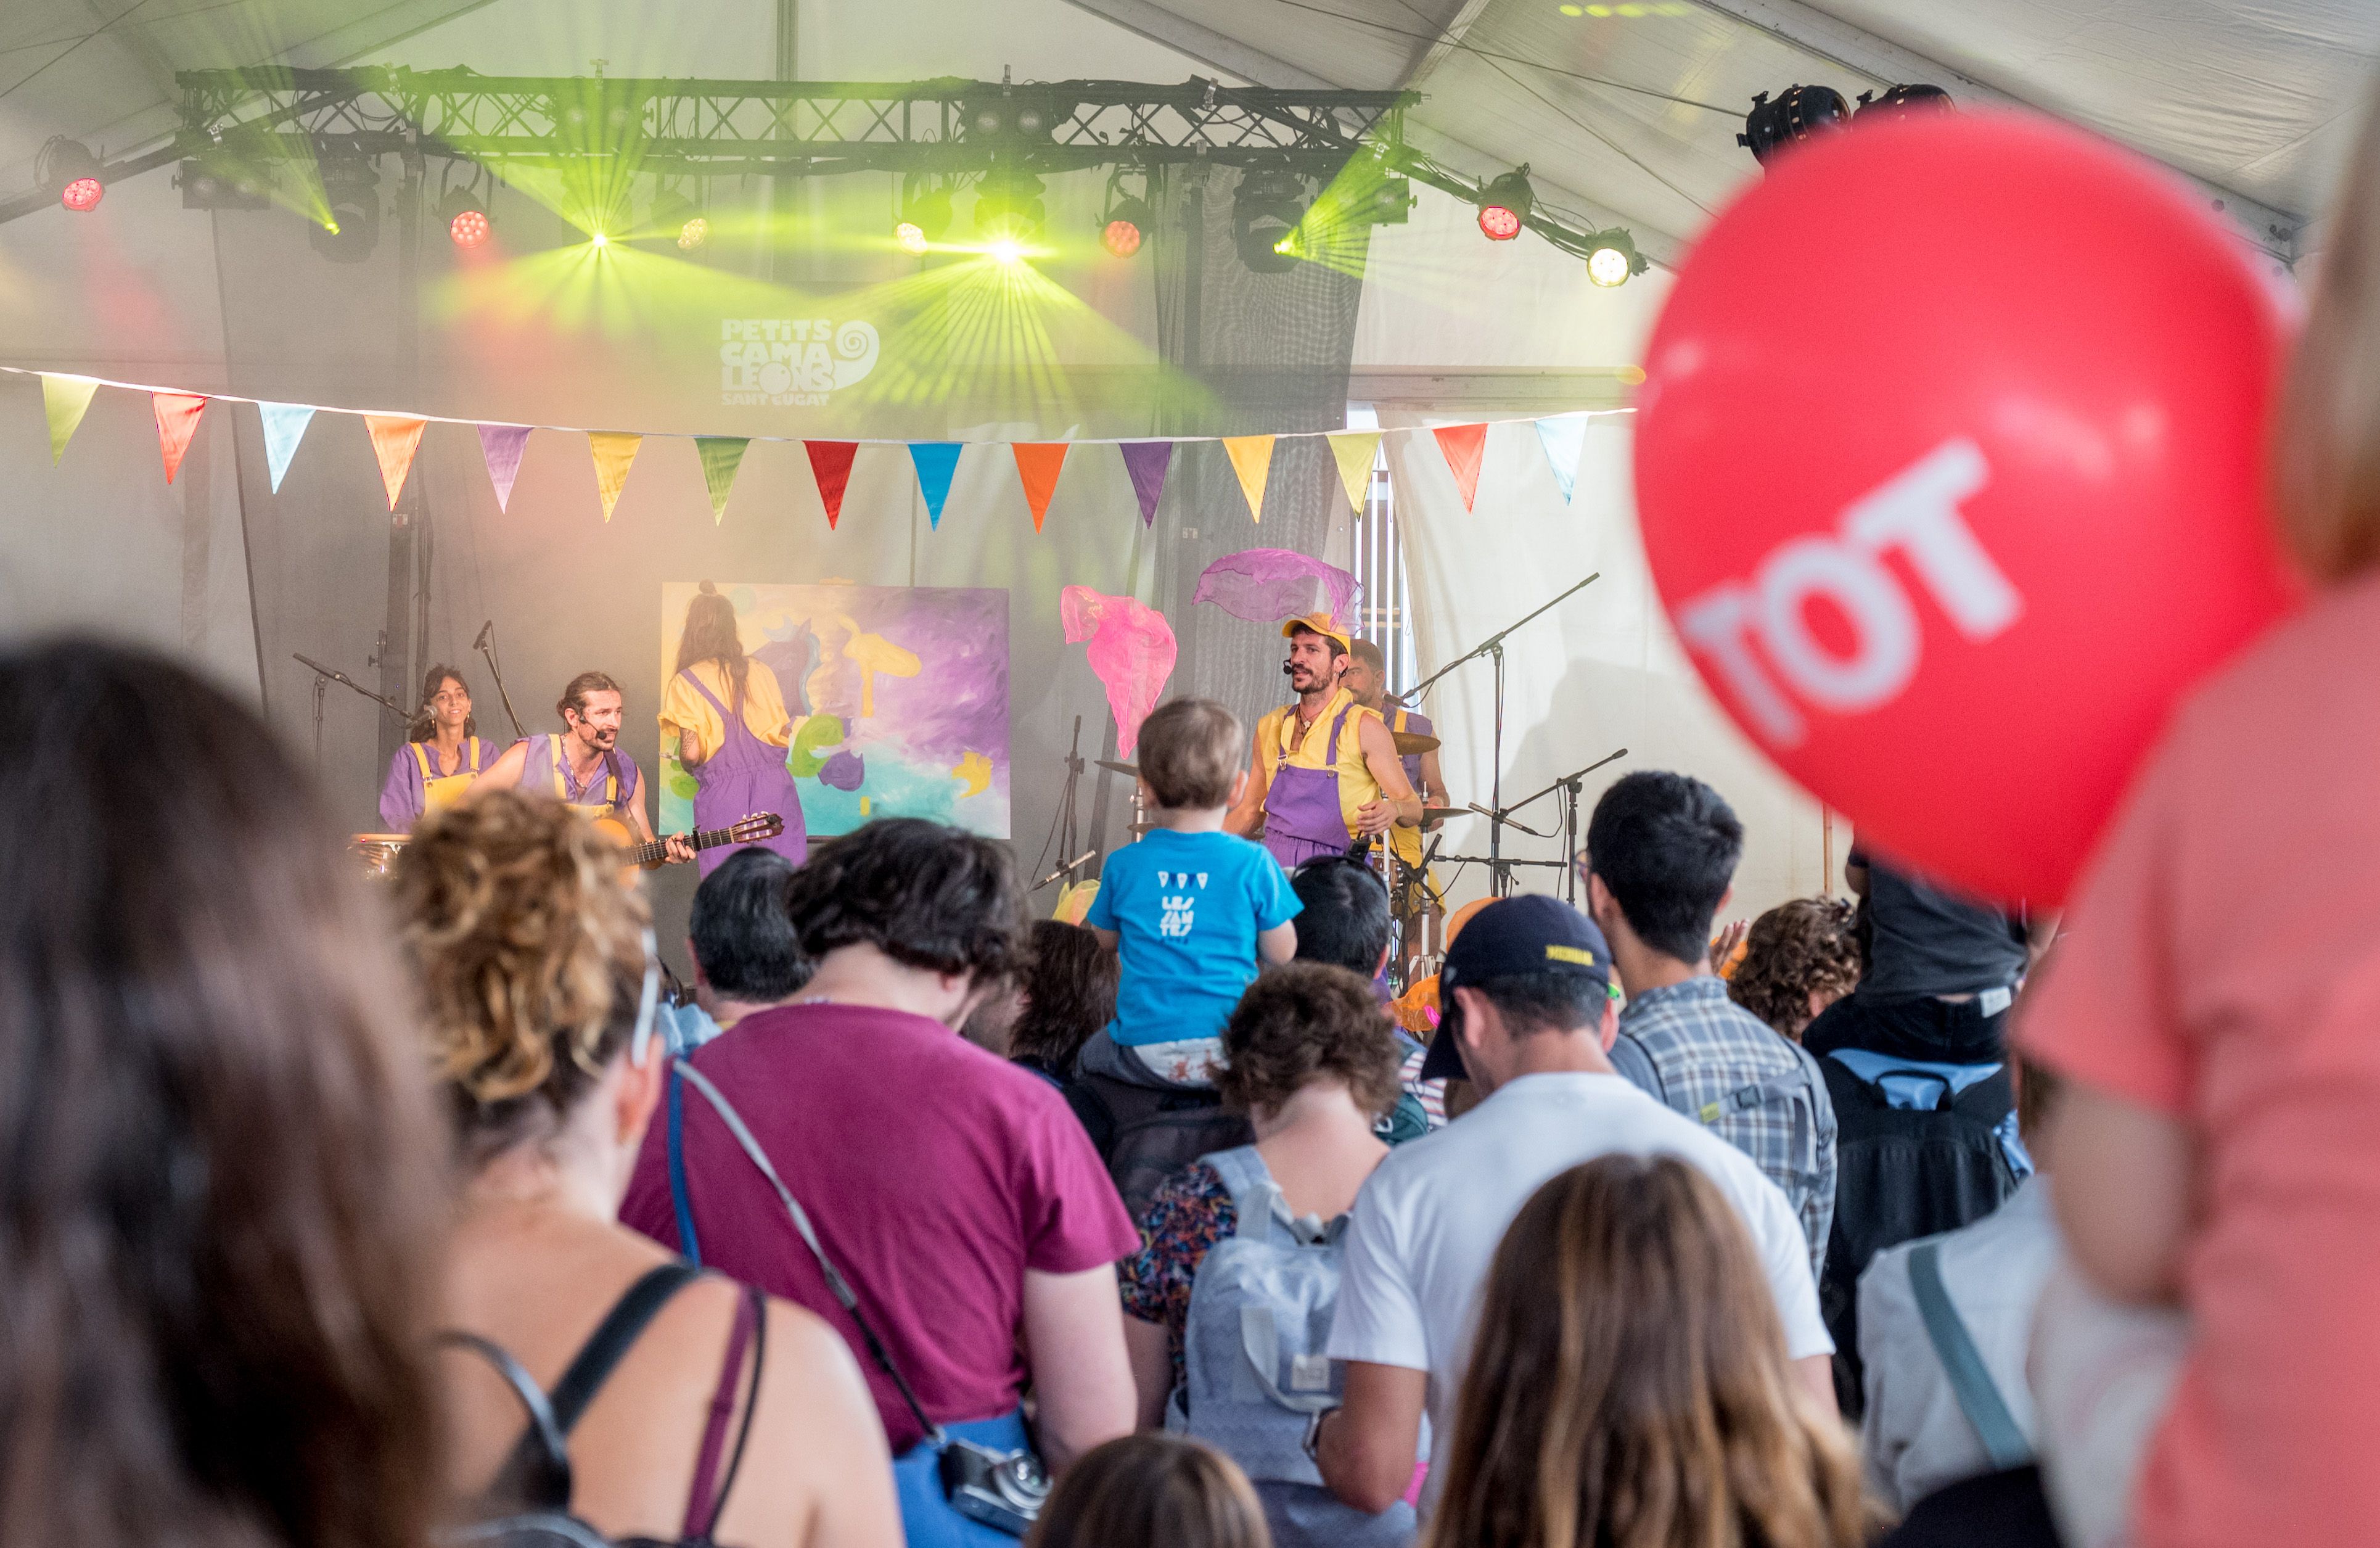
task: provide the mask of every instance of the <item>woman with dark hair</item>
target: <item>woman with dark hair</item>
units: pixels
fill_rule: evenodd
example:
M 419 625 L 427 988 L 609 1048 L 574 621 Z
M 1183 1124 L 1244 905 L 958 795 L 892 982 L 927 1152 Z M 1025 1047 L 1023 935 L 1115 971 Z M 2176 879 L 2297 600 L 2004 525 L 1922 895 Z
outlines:
M 1030 936 L 1030 963 L 1022 979 L 1019 1013 L 1008 1030 L 1007 1049 L 1012 1061 L 1062 1085 L 1073 1079 L 1076 1059 L 1087 1041 L 1113 1019 L 1121 972 L 1117 955 L 1086 927 L 1048 920 L 1034 922 Z
M 471 697 L 460 672 L 443 663 L 431 668 L 425 677 L 420 703 L 407 725 L 407 741 L 394 755 L 378 808 L 387 833 L 407 833 L 425 812 L 442 810 L 460 798 L 473 778 L 496 762 L 504 750 L 477 737 Z
M 1778 1548 L 1858 1548 L 1876 1525 L 1847 1435 L 1832 1415 L 1821 1413 L 1794 1371 L 1757 1253 L 1734 1208 L 1701 1170 L 1671 1155 L 1609 1154 L 1559 1174 L 1530 1197 L 1503 1236 L 1484 1286 L 1425 1548 L 1699 1548 L 1726 1542 Z
M 675 748 L 681 765 L 696 783 L 693 808 L 697 830 L 718 830 L 752 812 L 775 812 L 784 820 L 782 835 L 759 842 L 799 866 L 807 857 L 808 842 L 798 794 L 786 760 L 794 728 L 773 670 L 745 652 L 734 603 L 706 579 L 689 605 L 679 645 L 674 674 L 664 690 L 660 716 L 662 749 Z M 704 849 L 698 858 L 701 876 L 709 875 L 738 845 Z
M 403 989 L 381 923 L 310 782 L 255 713 L 181 668 L 143 653 L 72 641 L 0 655 L 0 1517 L 9 1542 L 137 1548 L 170 1542 L 220 1548 L 419 1548 L 431 1524 L 435 1406 L 427 1361 L 443 1214 L 438 1142 Z
M 1263 1513 L 1246 1477 L 1226 1457 L 1202 1444 L 1163 1433 L 1142 1433 L 1108 1442 L 1083 1458 L 1051 1494 L 1026 1542 L 1026 1548 L 1273 1548 Z
M 1226 1103 L 1250 1115 L 1256 1143 L 1203 1156 L 1159 1186 L 1142 1226 L 1142 1249 L 1124 1264 L 1123 1295 L 1142 1428 L 1179 1429 L 1219 1446 L 1255 1480 L 1275 1541 L 1283 1545 L 1405 1545 L 1415 1529 L 1413 1507 L 1401 1502 L 1377 1516 L 1334 1499 L 1303 1443 L 1308 1420 L 1330 1396 L 1330 1383 L 1303 1384 L 1281 1372 L 1327 1367 L 1318 1344 L 1330 1321 L 1338 1273 L 1337 1222 L 1388 1151 L 1374 1124 L 1400 1100 L 1402 1049 L 1370 984 L 1353 970 L 1298 961 L 1269 971 L 1246 990 L 1225 1027 L 1217 1085 Z M 1250 1310 L 1277 1329 L 1279 1371 L 1252 1365 L 1238 1330 Z M 1278 1289 L 1294 1283 L 1304 1291 L 1293 1305 Z
M 785 909 L 813 971 L 794 1003 L 757 1011 L 691 1055 L 691 1067 L 727 1100 L 810 1220 L 821 1254 L 849 1285 L 868 1332 L 832 1296 L 811 1251 L 789 1234 L 785 1203 L 704 1093 L 683 1091 L 682 1115 L 658 1127 L 640 1157 L 620 1219 L 688 1256 L 809 1307 L 836 1327 L 863 1359 L 892 1446 L 910 1543 L 1001 1543 L 999 1531 L 954 1513 L 940 1482 L 936 1430 L 1001 1453 L 1034 1444 L 1054 1472 L 1132 1426 L 1132 1392 L 1112 1268 L 1138 1241 L 1085 1130 L 1050 1084 L 956 1035 L 974 1009 L 1014 980 L 1024 956 L 1023 904 L 1006 846 L 919 819 L 881 819 L 827 844 L 787 882 Z M 1020 1404 L 1028 1378 L 1036 1399 L 1029 1435 Z
M 429 1036 L 464 1176 L 445 1276 L 447 1324 L 506 1350 L 543 1390 L 582 1400 L 566 1431 L 575 1487 L 569 1508 L 608 1538 L 771 1548 L 888 1548 L 900 1538 L 885 1443 L 855 1362 L 832 1331 L 806 1311 L 692 1269 L 615 1221 L 616 1206 L 662 1088 L 667 1052 L 649 1019 L 650 916 L 640 890 L 620 883 L 616 857 L 597 831 L 543 793 L 494 791 L 425 822 L 398 859 L 394 878 L 406 942 L 423 985 Z M 525 1433 L 523 1404 L 483 1361 L 459 1352 L 447 1358 L 450 1482 L 488 1514 L 516 1507 L 509 1459 Z

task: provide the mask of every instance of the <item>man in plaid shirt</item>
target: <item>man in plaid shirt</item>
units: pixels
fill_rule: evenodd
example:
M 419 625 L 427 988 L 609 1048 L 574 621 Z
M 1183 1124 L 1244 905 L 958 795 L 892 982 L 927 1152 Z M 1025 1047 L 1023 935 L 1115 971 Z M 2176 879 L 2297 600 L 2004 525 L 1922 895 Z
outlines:
M 1710 972 L 1706 948 L 1714 918 L 1728 896 L 1743 841 L 1741 822 L 1716 790 L 1690 777 L 1668 772 L 1640 772 L 1624 776 L 1605 792 L 1593 812 L 1581 867 L 1588 891 L 1589 913 L 1606 936 L 1627 1002 L 1609 1058 L 1620 1073 L 1674 1110 L 1698 1120 L 1751 1158 L 1793 1203 L 1809 1241 L 1814 1274 L 1821 1270 L 1834 1210 L 1836 1120 L 1823 1078 L 1811 1055 L 1729 999 L 1725 983 Z

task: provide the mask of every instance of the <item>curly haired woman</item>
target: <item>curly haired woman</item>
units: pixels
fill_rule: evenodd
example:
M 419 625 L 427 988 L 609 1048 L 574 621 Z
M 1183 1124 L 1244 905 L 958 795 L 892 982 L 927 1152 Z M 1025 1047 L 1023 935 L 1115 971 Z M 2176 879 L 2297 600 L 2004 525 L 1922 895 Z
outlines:
M 1758 917 L 1744 938 L 1743 955 L 1729 981 L 1729 997 L 1784 1036 L 1799 1042 L 1805 1027 L 1831 1004 L 1852 991 L 1861 977 L 1861 956 L 1854 930 L 1855 908 L 1847 900 L 1821 896 L 1792 899 Z

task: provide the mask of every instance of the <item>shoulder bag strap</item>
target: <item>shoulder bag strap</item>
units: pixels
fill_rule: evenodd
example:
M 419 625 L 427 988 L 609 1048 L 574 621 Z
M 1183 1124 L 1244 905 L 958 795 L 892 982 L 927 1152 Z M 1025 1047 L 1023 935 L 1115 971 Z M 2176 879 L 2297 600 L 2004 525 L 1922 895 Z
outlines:
M 527 1411 L 530 1428 L 497 1476 L 500 1482 L 509 1482 L 523 1505 L 549 1511 L 567 1511 L 573 1491 L 573 1477 L 565 1436 L 546 1393 L 509 1352 L 488 1338 L 453 1329 L 437 1335 L 436 1343 L 477 1353 L 497 1371 Z M 524 1449 L 533 1440 L 538 1448 L 524 1464 Z
M 1939 1243 L 1928 1241 L 1914 1248 L 1908 1260 L 1908 1271 L 1917 1307 L 1930 1341 L 1944 1368 L 1962 1412 L 1979 1436 L 1996 1470 L 2022 1466 L 2034 1456 L 1988 1371 L 1970 1333 L 1951 1301 L 1939 1272 Z
M 669 1183 L 681 1257 L 699 1266 L 701 1259 L 686 1180 L 683 1141 L 683 1082 L 674 1063 L 668 1078 L 666 1096 L 666 1146 Z
M 743 1152 L 775 1191 L 796 1231 L 816 1262 L 830 1293 L 856 1324 L 873 1360 L 888 1376 L 924 1432 L 939 1452 L 947 1443 L 946 1432 L 926 1414 L 908 1382 L 894 1364 L 881 1341 L 861 1312 L 850 1286 L 825 1254 L 810 1222 L 735 1109 L 717 1088 L 686 1059 L 674 1059 L 674 1069 L 712 1106 Z

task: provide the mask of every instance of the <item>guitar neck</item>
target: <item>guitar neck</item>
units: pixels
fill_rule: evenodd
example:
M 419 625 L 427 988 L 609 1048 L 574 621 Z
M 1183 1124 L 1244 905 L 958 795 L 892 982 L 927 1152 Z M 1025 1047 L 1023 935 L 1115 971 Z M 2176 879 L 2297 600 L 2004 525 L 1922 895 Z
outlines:
M 714 830 L 696 830 L 683 835 L 696 851 L 736 842 L 732 826 Z M 628 863 L 638 866 L 648 866 L 659 863 L 665 858 L 667 851 L 666 840 L 655 840 L 636 846 L 629 850 Z

